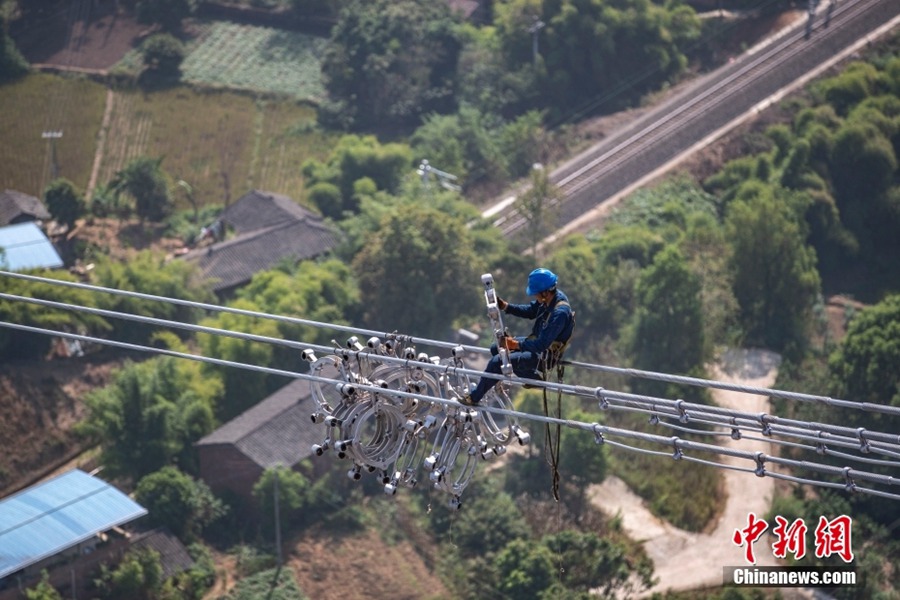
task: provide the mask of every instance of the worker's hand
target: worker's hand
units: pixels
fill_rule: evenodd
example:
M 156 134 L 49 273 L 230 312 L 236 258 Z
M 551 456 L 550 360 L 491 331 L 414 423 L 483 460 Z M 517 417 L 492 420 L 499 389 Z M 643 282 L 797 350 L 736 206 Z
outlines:
M 519 343 L 514 337 L 508 336 L 504 336 L 500 341 L 501 345 L 509 351 L 517 351 L 520 347 Z
M 505 311 L 508 305 L 508 302 L 498 297 L 497 300 L 497 304 L 499 309 Z

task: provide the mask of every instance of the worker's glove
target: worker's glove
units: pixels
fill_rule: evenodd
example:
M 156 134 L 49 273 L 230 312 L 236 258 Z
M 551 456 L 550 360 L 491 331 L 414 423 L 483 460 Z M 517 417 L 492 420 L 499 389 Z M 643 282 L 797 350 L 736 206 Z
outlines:
M 520 346 L 519 342 L 513 337 L 505 336 L 500 339 L 500 345 L 506 348 L 510 352 L 519 350 Z
M 508 305 L 508 302 L 498 297 L 497 300 L 497 304 L 499 309 L 505 311 Z

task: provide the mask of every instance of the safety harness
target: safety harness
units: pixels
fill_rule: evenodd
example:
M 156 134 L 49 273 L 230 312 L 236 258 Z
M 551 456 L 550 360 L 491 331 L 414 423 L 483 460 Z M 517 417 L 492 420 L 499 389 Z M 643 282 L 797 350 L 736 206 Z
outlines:
M 559 502 L 559 462 L 561 431 L 561 403 L 562 393 L 561 389 L 557 388 L 556 406 L 555 414 L 551 415 L 550 411 L 547 388 L 543 386 L 543 404 L 545 416 L 556 418 L 555 436 L 549 421 L 545 422 L 547 460 L 551 470 L 552 478 L 552 490 L 555 501 Z M 568 337 L 564 340 L 555 340 L 541 356 L 538 369 L 542 381 L 549 381 L 550 375 L 555 367 L 557 383 L 563 383 L 564 377 L 564 366 L 562 359 L 571 339 L 574 334 L 575 322 L 575 314 L 567 301 L 560 301 L 553 307 L 562 306 L 569 306 L 571 313 L 571 320 Z M 545 320 L 545 325 L 548 320 L 554 311 L 548 311 Z

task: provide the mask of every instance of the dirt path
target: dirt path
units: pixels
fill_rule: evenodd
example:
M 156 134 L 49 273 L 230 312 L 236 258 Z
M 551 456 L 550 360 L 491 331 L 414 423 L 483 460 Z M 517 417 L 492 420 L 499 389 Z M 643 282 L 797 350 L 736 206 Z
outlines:
M 710 533 L 692 533 L 678 529 L 654 516 L 646 509 L 642 499 L 637 496 L 618 478 L 610 477 L 602 484 L 594 486 L 589 490 L 591 502 L 609 514 L 620 514 L 625 531 L 634 539 L 643 542 L 645 550 L 654 562 L 658 584 L 645 595 L 668 590 L 683 591 L 722 585 L 723 567 L 744 564 L 743 549 L 733 543 L 732 536 L 735 530 L 746 526 L 748 513 L 752 512 L 761 517 L 767 510 L 774 491 L 774 479 L 758 478 L 747 472 L 724 470 L 727 498 L 724 511 Z M 728 351 L 710 376 L 717 380 L 757 387 L 771 387 L 777 374 L 778 356 L 766 351 Z M 736 392 L 716 390 L 712 394 L 720 406 L 755 413 L 768 412 L 768 398 Z M 745 451 L 770 453 L 770 443 L 747 440 L 734 441 L 729 436 L 724 444 Z M 772 553 L 761 540 L 754 546 L 758 566 L 773 566 L 777 564 Z M 750 466 L 747 461 L 725 457 L 724 462 L 745 467 Z

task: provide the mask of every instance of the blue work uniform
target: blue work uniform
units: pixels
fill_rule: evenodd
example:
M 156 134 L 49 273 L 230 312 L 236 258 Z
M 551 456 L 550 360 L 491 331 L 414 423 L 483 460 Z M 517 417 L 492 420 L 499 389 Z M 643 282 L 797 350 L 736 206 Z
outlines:
M 527 304 L 508 304 L 504 312 L 517 317 L 535 320 L 530 336 L 514 338 L 519 342 L 519 350 L 509 353 L 510 362 L 516 375 L 525 378 L 537 378 L 539 365 L 542 358 L 554 342 L 566 343 L 572 335 L 574 324 L 574 315 L 564 292 L 558 289 L 553 299 L 547 306 L 535 300 Z M 484 396 L 499 380 L 492 378 L 482 377 L 471 395 L 472 403 L 478 403 Z M 493 344 L 491 348 L 492 357 L 484 370 L 488 373 L 501 374 L 501 360 L 498 353 L 497 345 Z

